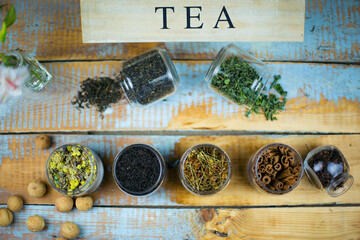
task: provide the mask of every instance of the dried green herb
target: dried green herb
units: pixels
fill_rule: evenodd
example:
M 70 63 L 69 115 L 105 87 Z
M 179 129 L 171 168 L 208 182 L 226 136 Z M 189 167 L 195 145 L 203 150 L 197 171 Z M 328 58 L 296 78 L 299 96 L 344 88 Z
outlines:
M 108 77 L 96 77 L 94 78 L 89 78 L 85 80 L 81 83 L 81 89 L 71 102 L 73 105 L 77 105 L 76 109 L 82 109 L 85 107 L 90 108 L 91 105 L 95 106 L 100 113 L 101 118 L 103 118 L 102 114 L 110 105 L 118 102 L 122 98 L 122 93 L 120 85 L 118 80 Z
M 257 71 L 247 63 L 243 61 L 237 56 L 232 56 L 221 64 L 219 73 L 215 76 L 213 78 L 211 82 L 211 86 L 221 93 L 240 105 L 245 105 L 247 110 L 244 116 L 248 117 L 253 113 L 259 114 L 261 110 L 264 114 L 267 120 L 276 120 L 278 119 L 274 116 L 284 109 L 286 102 L 286 97 L 287 93 L 278 82 L 281 78 L 280 75 L 275 75 L 272 83 L 269 89 L 263 89 L 269 93 L 261 93 L 253 89 L 253 85 L 261 79 Z M 277 97 L 277 96 L 269 92 L 273 89 L 281 95 L 281 97 Z M 262 85 L 258 85 L 258 89 L 262 89 Z
M 196 149 L 191 152 L 187 157 L 184 164 L 184 175 L 186 180 L 191 187 L 197 191 L 202 192 L 208 192 L 213 191 L 221 187 L 226 182 L 229 173 L 229 169 L 228 162 L 225 155 L 221 151 L 216 148 L 212 147 L 205 146 Z
M 95 179 L 96 175 L 96 165 L 92 165 L 91 159 L 89 158 L 88 153 L 85 153 L 81 148 L 74 146 L 68 146 L 58 149 L 51 155 L 50 160 L 48 166 L 49 175 L 55 186 L 59 189 L 67 191 L 69 195 L 79 188 L 85 185 L 90 179 L 92 171 L 95 173 L 95 177 L 93 174 L 93 179 Z

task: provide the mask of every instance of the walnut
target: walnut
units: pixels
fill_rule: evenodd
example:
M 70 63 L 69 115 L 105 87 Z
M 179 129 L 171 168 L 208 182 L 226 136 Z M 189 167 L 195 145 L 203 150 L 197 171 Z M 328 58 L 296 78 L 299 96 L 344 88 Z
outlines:
M 72 239 L 76 238 L 79 235 L 80 231 L 79 227 L 75 224 L 71 222 L 67 221 L 61 225 L 60 231 L 61 235 L 65 237 L 65 238 Z
M 14 212 L 16 212 L 22 209 L 23 205 L 23 199 L 20 197 L 16 195 L 12 195 L 14 196 L 9 197 L 7 201 L 7 205 L 10 210 Z
M 29 231 L 33 232 L 37 232 L 42 231 L 45 226 L 45 222 L 43 218 L 41 216 L 37 215 L 33 215 L 28 218 L 26 222 L 26 225 Z
M 88 196 L 84 196 L 86 197 L 78 197 L 76 200 L 75 204 L 78 210 L 82 211 L 86 211 L 92 208 L 93 206 L 93 201 L 92 197 Z
M 40 149 L 46 149 L 50 147 L 51 145 L 51 138 L 49 136 L 45 135 L 44 135 L 43 134 L 38 136 L 35 139 L 35 146 Z
M 44 196 L 46 192 L 46 187 L 44 183 L 39 180 L 35 180 L 31 182 L 30 182 L 27 189 L 30 196 L 33 197 L 39 198 Z
M 9 225 L 13 222 L 13 214 L 9 209 L 5 208 L 0 208 L 0 226 L 5 227 Z
M 67 196 L 59 196 L 55 201 L 55 206 L 58 211 L 63 212 L 70 212 L 73 207 L 74 203 L 73 199 Z

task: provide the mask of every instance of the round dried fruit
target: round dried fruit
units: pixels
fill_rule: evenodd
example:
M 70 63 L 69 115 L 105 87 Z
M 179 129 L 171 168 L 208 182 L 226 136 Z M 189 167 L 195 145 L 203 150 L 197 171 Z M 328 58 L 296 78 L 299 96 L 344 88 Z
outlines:
M 35 139 L 35 146 L 40 149 L 46 149 L 50 147 L 51 145 L 51 138 L 49 136 L 45 135 L 44 135 L 43 134 L 38 136 Z
M 60 231 L 61 235 L 65 237 L 65 238 L 72 239 L 76 238 L 79 235 L 80 231 L 79 227 L 75 224 L 71 222 L 67 221 L 61 225 Z
M 5 227 L 9 225 L 13 222 L 13 214 L 9 209 L 5 208 L 0 208 L 0 226 Z
M 86 211 L 92 208 L 93 206 L 93 201 L 92 197 L 88 196 L 84 196 L 86 197 L 78 197 L 76 200 L 75 204 L 78 210 L 82 211 Z
M 55 201 L 55 206 L 58 211 L 63 212 L 70 212 L 73 207 L 74 203 L 73 199 L 67 196 L 59 196 Z
M 37 215 L 33 215 L 28 218 L 26 222 L 26 225 L 29 231 L 33 232 L 37 232 L 42 231 L 45 226 L 45 222 L 43 218 L 41 216 Z
M 14 212 L 20 211 L 23 206 L 23 199 L 20 197 L 16 195 L 12 195 L 14 196 L 9 197 L 7 201 L 7 205 L 10 210 Z
M 39 198 L 44 196 L 46 192 L 46 187 L 44 183 L 39 180 L 35 180 L 35 181 L 30 182 L 27 189 L 30 196 L 34 197 Z

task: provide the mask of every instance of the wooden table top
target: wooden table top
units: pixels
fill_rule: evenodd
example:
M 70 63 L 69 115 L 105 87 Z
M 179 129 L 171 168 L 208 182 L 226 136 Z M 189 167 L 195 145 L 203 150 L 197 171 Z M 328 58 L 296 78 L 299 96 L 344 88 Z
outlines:
M 68 220 L 78 224 L 81 230 L 79 239 L 360 239 L 360 32 L 360 1 L 322 0 L 306 0 L 305 42 L 240 42 L 235 44 L 253 53 L 271 66 L 274 72 L 282 75 L 281 83 L 288 92 L 287 110 L 278 116 L 278 121 L 266 121 L 262 115 L 253 116 L 249 119 L 244 116 L 244 108 L 235 106 L 209 90 L 203 79 L 212 59 L 225 43 L 153 43 L 83 44 L 81 37 L 80 4 L 77 0 L 35 1 L 11 0 L 6 2 L 14 4 L 18 14 L 18 20 L 8 31 L 7 42 L 1 46 L 1 51 L 16 48 L 27 50 L 43 63 L 54 77 L 44 92 L 38 93 L 27 92 L 20 97 L 0 106 L 0 207 L 6 207 L 7 198 L 14 194 L 21 195 L 26 203 L 22 211 L 14 213 L 14 223 L 8 227 L 0 227 L 0 239 L 54 239 L 58 237 L 61 223 Z M 153 195 L 138 198 L 127 196 L 118 189 L 111 175 L 111 166 L 116 153 L 131 143 L 149 143 L 161 152 L 168 164 L 178 160 L 188 147 L 204 142 L 217 144 L 227 152 L 232 160 L 234 172 L 229 186 L 218 194 L 207 197 L 198 197 L 187 192 L 180 182 L 177 173 L 177 168 L 168 168 L 168 176 L 164 185 Z M 337 145 L 347 158 L 355 181 L 351 189 L 339 198 L 333 198 L 313 187 L 305 176 L 299 186 L 291 193 L 276 197 L 259 193 L 250 186 L 246 177 L 246 164 L 251 155 L 264 144 L 279 142 L 291 145 L 305 158 L 310 149 L 324 145 Z M 80 82 L 88 77 L 100 75 L 111 75 L 117 70 L 120 63 L 155 46 L 167 49 L 175 63 L 181 79 L 181 87 L 175 95 L 146 109 L 131 109 L 125 101 L 118 104 L 101 120 L 94 108 L 80 112 L 69 103 L 80 87 Z M 48 184 L 47 193 L 42 199 L 31 198 L 26 191 L 27 184 L 34 179 L 40 179 L 46 182 L 45 163 L 51 151 L 60 145 L 72 142 L 83 144 L 97 152 L 103 161 L 105 170 L 104 180 L 98 191 L 92 194 L 96 206 L 88 212 L 80 212 L 75 209 L 68 213 L 57 212 L 53 204 L 58 195 Z M 25 223 L 28 217 L 35 214 L 43 216 L 47 226 L 41 233 L 32 233 L 27 230 Z M 35 149 L 34 137 L 44 132 L 52 136 L 54 145 L 48 150 Z

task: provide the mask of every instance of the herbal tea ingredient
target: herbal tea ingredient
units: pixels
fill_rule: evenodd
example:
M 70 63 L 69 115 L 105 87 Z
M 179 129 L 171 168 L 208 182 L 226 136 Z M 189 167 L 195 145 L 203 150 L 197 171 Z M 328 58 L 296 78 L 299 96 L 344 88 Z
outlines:
M 27 190 L 29 194 L 31 197 L 40 198 L 44 196 L 46 192 L 46 186 L 42 181 L 38 180 L 34 180 L 28 184 Z
M 273 89 L 278 92 L 281 96 L 280 98 L 273 94 L 269 93 L 268 94 L 262 93 L 258 96 L 257 92 L 251 88 L 255 81 L 257 81 L 260 77 L 256 70 L 247 63 L 243 61 L 237 56 L 232 56 L 221 64 L 219 73 L 215 76 L 213 78 L 211 82 L 211 86 L 224 95 L 231 99 L 236 103 L 240 105 L 245 105 L 247 109 L 245 116 L 249 117 L 250 114 L 254 113 L 259 114 L 261 109 L 267 120 L 276 120 L 278 119 L 274 116 L 284 109 L 286 102 L 287 93 L 278 82 L 281 78 L 280 75 L 276 75 L 269 89 L 263 89 L 266 91 Z
M 59 196 L 55 201 L 55 205 L 56 209 L 60 212 L 70 212 L 72 210 L 74 203 L 73 199 L 71 197 L 65 196 Z
M 216 148 L 212 147 L 204 146 L 205 147 L 200 147 L 192 151 L 187 157 L 184 164 L 184 170 L 183 170 L 186 182 L 195 190 L 201 192 L 208 192 L 213 191 L 221 187 L 226 181 L 228 177 L 229 171 L 229 167 L 228 162 L 225 155 L 221 151 Z
M 61 225 L 60 232 L 61 235 L 68 239 L 73 239 L 79 236 L 80 231 L 79 227 L 75 224 L 71 222 L 67 221 Z
M 7 201 L 7 206 L 11 211 L 16 212 L 21 210 L 23 206 L 23 200 L 20 196 L 14 195 L 12 196 L 10 196 Z
M 68 146 L 59 149 L 52 154 L 48 165 L 50 178 L 58 189 L 66 191 L 70 195 L 76 190 L 85 185 L 90 178 L 92 171 L 96 174 L 96 165 L 94 164 L 92 169 L 92 164 L 91 160 L 85 152 L 80 148 L 76 146 Z M 95 178 L 95 176 L 92 177 Z
M 172 81 L 169 77 L 167 73 L 167 68 L 163 59 L 158 50 L 153 50 L 138 56 L 124 63 L 124 65 L 120 77 L 122 79 L 126 78 L 130 79 L 133 86 L 133 95 L 128 93 L 127 95 L 130 100 L 135 101 L 137 100 L 141 105 L 146 105 L 162 98 L 172 93 L 175 89 L 174 85 Z
M 293 188 L 297 184 L 300 179 L 302 165 L 301 167 L 301 161 L 296 159 L 295 152 L 285 146 L 275 146 L 277 147 L 272 147 L 263 152 L 258 161 L 254 161 L 254 164 L 252 168 L 252 171 L 255 176 L 257 185 L 262 188 L 266 191 L 261 184 L 274 191 L 286 191 Z M 255 167 L 257 162 L 257 169 Z
M 9 226 L 13 221 L 13 214 L 9 209 L 5 208 L 0 208 L 0 226 L 3 227 Z
M 26 225 L 29 231 L 34 232 L 39 232 L 43 230 L 45 226 L 45 222 L 43 218 L 41 216 L 37 215 L 33 215 L 28 218 L 26 222 Z
M 113 78 L 107 77 L 96 77 L 94 78 L 89 78 L 85 80 L 81 84 L 81 89 L 78 93 L 74 98 L 75 98 L 71 103 L 76 106 L 77 109 L 84 109 L 84 107 L 90 108 L 90 106 L 95 106 L 100 113 L 100 116 L 103 117 L 102 113 L 112 104 L 116 103 L 121 99 L 122 95 L 121 87 L 120 86 L 119 81 Z

